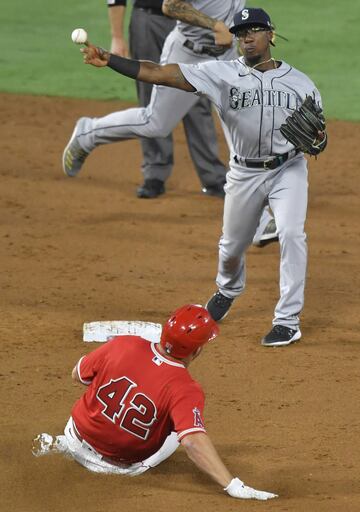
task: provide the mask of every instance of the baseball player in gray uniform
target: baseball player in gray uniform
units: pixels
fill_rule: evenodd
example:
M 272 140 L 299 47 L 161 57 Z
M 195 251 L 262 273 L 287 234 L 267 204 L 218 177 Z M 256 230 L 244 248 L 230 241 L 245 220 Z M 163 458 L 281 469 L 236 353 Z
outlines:
M 226 180 L 226 174 L 227 170 L 219 158 L 216 133 L 211 110 L 211 102 L 203 96 L 194 106 L 183 119 L 184 130 L 190 154 L 201 183 L 203 193 L 213 195 L 224 196 L 223 186 Z M 162 13 L 162 0 L 134 0 L 130 21 L 129 36 L 130 51 L 132 58 L 159 62 L 165 39 L 175 26 L 175 21 Z M 153 198 L 157 197 L 165 192 L 165 183 L 171 173 L 174 161 L 172 133 L 165 137 L 140 138 L 143 155 L 142 171 L 145 182 L 137 189 L 137 197 L 142 198 Z M 127 58 L 127 43 L 124 36 L 124 20 L 127 0 L 107 0 L 112 37 L 111 52 Z M 140 106 L 145 107 L 150 103 L 152 88 L 152 84 L 137 81 L 136 86 Z
M 122 59 L 92 45 L 82 50 L 85 62 L 99 67 L 108 66 L 118 72 L 136 79 L 163 85 L 206 96 L 213 102 L 231 138 L 230 170 L 227 177 L 222 234 L 219 245 L 219 263 L 217 281 L 218 290 L 207 304 L 207 308 L 214 320 L 219 321 L 226 316 L 235 298 L 243 292 L 245 285 L 245 252 L 253 239 L 264 205 L 269 204 L 274 214 L 280 243 L 280 298 L 275 308 L 273 327 L 262 340 L 264 346 L 285 346 L 300 339 L 299 314 L 303 308 L 307 255 L 306 236 L 304 230 L 307 206 L 307 162 L 303 153 L 281 135 L 280 127 L 300 106 L 307 96 L 312 96 L 321 107 L 321 95 L 312 81 L 304 74 L 283 61 L 272 59 L 270 48 L 274 34 L 270 17 L 263 9 L 249 8 L 236 13 L 231 31 L 237 36 L 243 57 L 228 61 L 212 61 L 195 64 L 172 64 L 163 66 L 152 63 Z M 326 131 L 321 135 L 326 139 Z
M 150 138 L 168 136 L 177 125 L 198 101 L 199 97 L 195 94 L 188 94 L 182 90 L 156 85 L 153 89 L 149 105 L 145 108 L 134 108 L 113 113 L 101 118 L 82 117 L 78 121 L 63 154 L 63 169 L 68 176 L 73 177 L 77 175 L 89 153 L 99 145 L 140 137 Z M 163 0 L 163 10 L 165 14 L 178 19 L 176 28 L 170 33 L 165 42 L 160 61 L 161 65 L 182 62 L 191 64 L 233 59 L 238 56 L 236 44 L 228 29 L 236 12 L 244 8 L 245 0 Z M 269 211 L 265 209 L 253 240 L 258 246 L 277 239 L 276 228 Z M 220 175 L 215 172 L 200 175 L 207 194 L 217 194 L 219 190 L 219 183 Z M 152 178 L 160 178 L 160 174 L 152 174 Z M 227 135 L 227 142 L 231 145 L 231 141 Z

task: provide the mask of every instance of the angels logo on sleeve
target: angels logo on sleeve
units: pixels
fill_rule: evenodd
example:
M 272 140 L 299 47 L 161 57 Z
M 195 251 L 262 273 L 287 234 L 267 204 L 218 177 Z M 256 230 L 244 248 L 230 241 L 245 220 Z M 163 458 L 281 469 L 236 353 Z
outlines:
M 204 423 L 202 419 L 200 410 L 196 407 L 192 411 L 194 415 L 194 426 L 197 427 L 205 429 L 205 427 Z

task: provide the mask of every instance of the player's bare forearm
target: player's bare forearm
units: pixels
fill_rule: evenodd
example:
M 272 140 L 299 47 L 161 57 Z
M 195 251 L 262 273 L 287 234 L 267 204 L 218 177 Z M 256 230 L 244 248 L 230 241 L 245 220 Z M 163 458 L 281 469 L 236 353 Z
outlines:
M 214 34 L 215 45 L 230 47 L 233 41 L 233 37 L 224 22 L 210 17 L 195 8 L 190 4 L 182 0 L 164 0 L 162 8 L 163 12 L 168 16 L 174 18 L 190 25 L 196 26 L 212 30 Z
M 185 78 L 181 71 L 180 67 L 176 64 L 161 65 L 146 61 L 140 61 L 140 70 L 137 79 L 141 81 L 152 83 L 152 84 L 163 85 L 170 87 L 176 88 L 190 92 L 194 92 L 195 90 Z
M 109 8 L 108 11 L 109 20 L 111 33 L 111 36 L 117 38 L 124 38 L 124 21 L 125 17 L 126 7 L 122 5 L 114 5 Z
M 182 0 L 164 0 L 162 7 L 163 13 L 169 17 L 174 18 L 188 24 L 205 28 L 213 29 L 217 20 L 214 19 L 201 12 L 196 9 L 190 4 Z
M 124 31 L 124 21 L 125 17 L 126 7 L 122 5 L 113 5 L 108 7 L 108 11 L 111 34 L 111 52 L 124 57 L 128 57 L 128 47 L 127 42 L 125 38 Z
M 149 61 L 140 61 L 131 59 L 127 59 L 113 54 L 103 49 L 88 43 L 87 47 L 80 49 L 84 56 L 84 63 L 99 67 L 109 67 L 119 73 L 134 79 L 154 84 L 177 88 L 183 90 L 190 92 L 196 91 L 191 84 L 186 80 L 177 64 L 160 65 Z
M 195 464 L 198 468 L 206 473 L 216 482 L 224 488 L 228 486 L 233 477 L 227 469 L 221 459 L 211 441 L 207 435 L 203 433 L 195 433 L 187 436 L 181 440 L 181 444 L 185 449 L 188 456 Z

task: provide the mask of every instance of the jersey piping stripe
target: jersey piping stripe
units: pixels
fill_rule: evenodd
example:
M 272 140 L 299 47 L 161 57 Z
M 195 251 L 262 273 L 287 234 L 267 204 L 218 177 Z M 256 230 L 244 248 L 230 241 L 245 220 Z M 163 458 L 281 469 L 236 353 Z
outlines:
M 275 106 L 273 106 L 272 109 L 272 125 L 271 134 L 270 141 L 271 139 L 270 150 L 270 155 L 274 154 L 273 153 L 273 138 L 274 134 L 275 120 Z
M 175 367 L 185 368 L 183 364 L 182 363 L 178 363 L 174 361 L 167 359 L 163 356 L 157 351 L 154 343 L 151 343 L 151 348 L 154 354 L 163 362 L 171 366 L 177 366 Z
M 273 89 L 273 82 L 278 79 L 281 78 L 282 78 L 287 74 L 291 72 L 293 68 L 291 67 L 282 75 L 276 76 L 271 79 L 271 86 Z M 288 89 L 293 92 L 296 97 L 298 98 L 300 103 L 301 103 L 302 99 L 297 90 L 293 88 L 288 85 Z
M 116 124 L 106 126 L 102 126 L 97 128 L 91 129 L 90 131 L 81 133 L 77 135 L 79 137 L 88 135 L 99 130 L 104 130 L 112 128 L 121 127 L 134 126 L 136 127 L 145 126 L 149 124 L 149 120 L 144 121 L 146 122 L 136 123 Z M 139 109 L 144 108 L 146 109 L 148 107 L 138 107 Z M 138 137 L 137 136 L 136 134 L 133 138 L 134 138 Z
M 260 119 L 259 134 L 258 153 L 259 158 L 261 155 L 261 137 L 263 118 L 263 114 L 264 106 L 262 101 L 261 106 L 261 114 Z M 258 80 L 260 84 L 261 96 L 263 96 L 263 86 L 262 79 L 259 78 L 256 74 L 252 73 L 251 74 L 252 76 Z
M 178 434 L 178 440 L 182 439 L 184 436 L 192 433 L 201 432 L 206 433 L 206 430 L 202 428 L 198 427 L 193 428 L 189 429 L 183 431 L 179 433 Z
M 292 67 L 291 67 L 281 75 L 275 76 L 271 79 L 272 88 L 273 86 L 274 79 L 275 80 L 281 78 L 285 76 L 286 76 L 286 74 L 290 73 L 292 69 Z M 280 69 L 279 67 L 278 69 Z
M 273 107 L 273 117 L 272 124 L 271 141 L 271 145 L 270 154 L 274 153 L 273 152 L 273 140 L 274 136 L 275 120 L 275 107 Z M 271 86 L 272 90 L 274 86 L 274 81 L 285 76 L 286 75 L 291 72 L 292 68 L 291 66 L 288 70 L 281 75 L 273 77 L 271 80 Z M 296 95 L 297 93 L 297 92 L 290 88 Z
M 80 380 L 82 384 L 87 385 L 91 384 L 92 381 L 91 380 L 85 381 L 87 380 L 82 379 L 80 369 L 80 365 L 85 356 L 84 356 L 78 361 L 77 366 L 77 372 Z

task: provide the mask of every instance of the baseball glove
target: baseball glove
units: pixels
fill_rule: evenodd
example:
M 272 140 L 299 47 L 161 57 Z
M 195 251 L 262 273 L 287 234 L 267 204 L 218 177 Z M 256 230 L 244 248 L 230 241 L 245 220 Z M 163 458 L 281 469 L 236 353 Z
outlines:
M 325 119 L 321 108 L 311 96 L 307 96 L 300 108 L 287 118 L 285 122 L 280 126 L 280 130 L 283 136 L 298 149 L 311 155 L 317 155 L 324 150 L 327 144 L 327 137 Z

